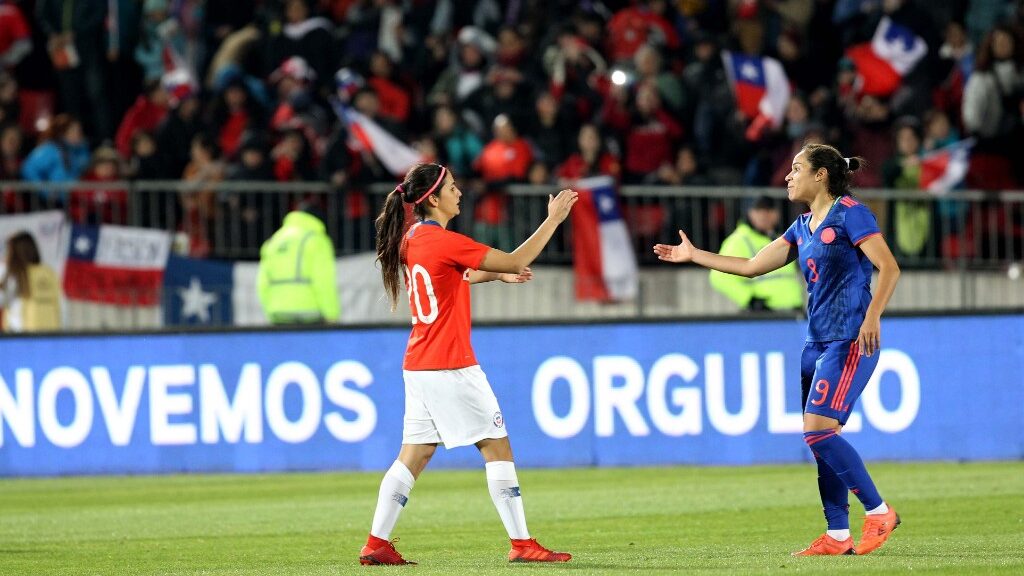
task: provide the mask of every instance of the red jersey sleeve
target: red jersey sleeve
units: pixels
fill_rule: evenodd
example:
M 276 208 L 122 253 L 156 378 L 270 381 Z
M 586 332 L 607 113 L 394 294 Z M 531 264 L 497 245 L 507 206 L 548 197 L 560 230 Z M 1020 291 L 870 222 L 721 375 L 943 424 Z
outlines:
M 445 245 L 441 252 L 446 260 L 452 264 L 462 269 L 478 269 L 490 247 L 475 241 L 459 233 L 449 232 L 445 238 Z

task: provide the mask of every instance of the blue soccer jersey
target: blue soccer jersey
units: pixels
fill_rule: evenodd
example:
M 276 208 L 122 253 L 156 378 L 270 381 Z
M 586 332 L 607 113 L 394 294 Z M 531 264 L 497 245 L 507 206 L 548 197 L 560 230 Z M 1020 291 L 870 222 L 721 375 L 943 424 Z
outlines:
M 824 219 L 812 233 L 809 227 L 811 212 L 806 213 L 798 217 L 783 235 L 785 241 L 797 246 L 799 263 L 807 284 L 808 298 L 808 322 L 807 342 L 820 342 L 856 339 L 871 298 L 870 287 L 873 266 L 858 246 L 870 237 L 880 233 L 875 217 L 869 209 L 849 196 L 841 196 L 834 204 Z

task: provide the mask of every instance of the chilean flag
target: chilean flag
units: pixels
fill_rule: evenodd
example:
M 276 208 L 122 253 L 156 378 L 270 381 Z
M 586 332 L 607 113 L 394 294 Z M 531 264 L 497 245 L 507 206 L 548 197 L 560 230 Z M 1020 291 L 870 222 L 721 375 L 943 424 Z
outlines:
M 154 306 L 159 304 L 164 272 L 170 251 L 171 239 L 169 234 L 162 231 L 116 226 L 83 226 L 73 225 L 71 231 L 68 253 L 64 270 L 63 286 L 65 294 L 69 299 L 127 306 Z
M 923 155 L 921 159 L 921 171 L 920 184 L 921 188 L 937 194 L 942 194 L 950 191 L 963 181 L 968 171 L 969 165 L 969 151 L 975 142 L 972 138 L 955 142 L 935 151 Z
M 721 51 L 726 73 L 735 95 L 738 107 L 750 119 L 766 121 L 776 128 L 782 124 L 791 93 L 789 81 L 780 63 L 772 57 L 753 56 L 729 51 Z
M 613 177 L 599 176 L 576 181 L 574 188 L 579 194 L 579 198 L 572 212 L 572 227 L 575 291 L 577 300 L 594 300 L 604 302 L 628 300 L 636 297 L 638 290 L 638 271 L 636 258 L 632 243 L 620 210 Z
M 336 113 L 345 123 L 355 144 L 357 149 L 371 151 L 392 175 L 404 177 L 408 170 L 418 163 L 423 162 L 423 157 L 419 152 L 402 142 L 370 118 L 351 108 L 343 105 L 338 100 L 332 103 Z
M 863 94 L 877 96 L 889 96 L 899 88 L 903 76 L 910 72 L 927 53 L 928 48 L 924 40 L 907 27 L 895 23 L 887 16 L 882 18 L 870 43 L 865 43 L 853 46 L 846 51 L 846 55 L 853 61 L 858 73 L 858 91 Z

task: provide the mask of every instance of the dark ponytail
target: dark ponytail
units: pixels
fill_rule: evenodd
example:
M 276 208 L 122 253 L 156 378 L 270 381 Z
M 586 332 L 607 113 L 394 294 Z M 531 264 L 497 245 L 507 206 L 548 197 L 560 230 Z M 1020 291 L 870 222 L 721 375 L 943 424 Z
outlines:
M 813 172 L 816 172 L 823 167 L 828 173 L 827 188 L 830 196 L 834 198 L 850 194 L 851 190 L 850 181 L 853 173 L 865 165 L 866 161 L 858 156 L 846 158 L 834 147 L 824 144 L 806 144 L 802 149 Z
M 409 170 L 403 183 L 396 187 L 386 198 L 382 211 L 375 220 L 377 261 L 381 266 L 382 279 L 393 310 L 396 309 L 401 282 L 401 269 L 402 261 L 401 246 L 404 235 L 407 229 L 405 204 L 411 204 L 413 214 L 420 220 L 425 219 L 427 203 L 422 201 L 425 194 L 436 195 L 440 193 L 440 184 L 431 190 L 432 186 L 446 169 L 436 164 L 418 164 Z

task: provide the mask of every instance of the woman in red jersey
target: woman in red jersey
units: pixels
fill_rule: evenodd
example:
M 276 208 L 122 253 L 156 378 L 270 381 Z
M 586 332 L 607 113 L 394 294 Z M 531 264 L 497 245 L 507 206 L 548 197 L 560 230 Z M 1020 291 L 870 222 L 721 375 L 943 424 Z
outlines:
M 416 479 L 429 462 L 439 443 L 449 448 L 474 444 L 484 458 L 489 491 L 512 543 L 508 560 L 520 562 L 566 562 L 572 555 L 547 550 L 529 536 L 509 440 L 500 408 L 486 377 L 477 362 L 470 341 L 471 326 L 469 284 L 499 279 L 508 282 L 525 282 L 533 276 L 528 267 L 568 215 L 578 196 L 573 190 L 563 190 L 549 199 L 548 216 L 526 241 L 511 253 L 496 250 L 445 228 L 460 211 L 461 193 L 449 169 L 436 164 L 419 164 L 409 171 L 403 183 L 390 193 L 376 222 L 378 260 L 381 265 L 384 285 L 394 308 L 399 298 L 400 278 L 404 275 L 413 324 L 403 364 L 406 397 L 402 447 L 397 458 L 382 480 L 370 534 L 360 554 L 361 564 L 408 564 L 388 540 Z M 410 204 L 417 221 L 409 229 L 405 225 L 406 204 Z

